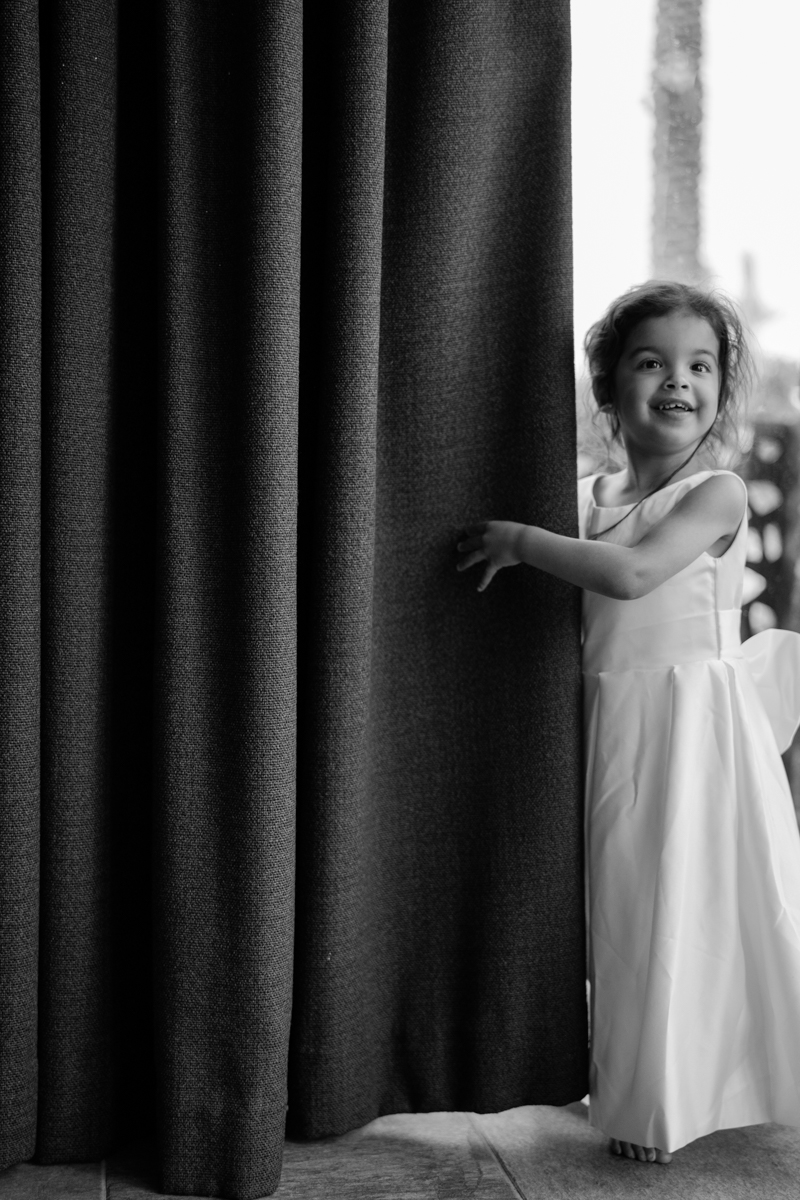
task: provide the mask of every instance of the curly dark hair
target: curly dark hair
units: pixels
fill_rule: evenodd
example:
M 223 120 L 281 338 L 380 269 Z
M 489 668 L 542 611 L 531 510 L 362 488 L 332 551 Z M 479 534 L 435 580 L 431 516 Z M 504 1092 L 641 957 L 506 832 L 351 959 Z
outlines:
M 629 335 L 640 322 L 649 318 L 678 313 L 693 314 L 707 321 L 718 338 L 720 383 L 718 414 L 706 441 L 725 447 L 738 441 L 737 407 L 750 391 L 754 377 L 754 366 L 742 322 L 731 300 L 719 293 L 672 281 L 650 280 L 627 291 L 611 303 L 601 319 L 590 327 L 583 342 L 589 368 L 593 395 L 599 408 L 613 403 L 613 376 Z M 612 440 L 618 438 L 620 430 L 618 416 L 612 410 L 610 418 Z

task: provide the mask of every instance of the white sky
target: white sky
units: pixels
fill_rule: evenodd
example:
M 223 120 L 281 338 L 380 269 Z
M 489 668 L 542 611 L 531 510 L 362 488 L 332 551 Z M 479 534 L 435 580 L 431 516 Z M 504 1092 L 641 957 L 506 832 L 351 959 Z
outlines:
M 738 299 L 742 286 L 741 256 L 747 251 L 755 257 L 757 289 L 763 304 L 777 314 L 757 329 L 763 350 L 800 361 L 800 72 L 796 61 L 800 35 L 800 2 L 791 0 L 704 0 L 704 37 L 702 75 L 704 94 L 701 256 L 714 275 L 714 282 Z M 652 117 L 649 104 L 651 62 L 655 36 L 656 0 L 571 0 L 573 35 L 573 201 L 576 353 L 586 330 L 615 295 L 649 276 Z

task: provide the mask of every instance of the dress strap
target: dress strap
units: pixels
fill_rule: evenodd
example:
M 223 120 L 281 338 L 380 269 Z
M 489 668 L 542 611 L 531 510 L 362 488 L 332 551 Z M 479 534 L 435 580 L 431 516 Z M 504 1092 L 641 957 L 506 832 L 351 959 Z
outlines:
M 598 472 L 588 476 L 582 477 L 578 482 L 578 503 L 579 537 L 583 539 L 587 538 L 593 503 L 593 494 L 594 484 L 598 476 Z
M 736 472 L 720 469 L 713 471 L 713 475 L 730 475 L 737 479 L 742 489 L 744 496 L 744 506 L 740 520 L 734 539 L 734 541 L 740 537 L 745 535 L 748 523 L 747 519 L 748 513 L 749 499 L 746 482 Z
M 716 469 L 710 473 L 715 476 L 729 475 L 737 479 L 742 488 L 744 495 L 745 505 L 749 504 L 749 499 L 746 482 L 738 473 L 725 469 Z

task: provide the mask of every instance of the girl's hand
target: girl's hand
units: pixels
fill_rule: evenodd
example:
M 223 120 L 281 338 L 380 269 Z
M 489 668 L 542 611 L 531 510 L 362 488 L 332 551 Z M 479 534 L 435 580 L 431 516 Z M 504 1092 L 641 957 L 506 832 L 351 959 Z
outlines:
M 525 526 L 515 522 L 496 520 L 467 528 L 465 539 L 457 543 L 457 550 L 467 553 L 457 565 L 457 570 L 461 571 L 485 559 L 487 565 L 477 591 L 483 591 L 500 568 L 516 565 L 521 561 L 516 552 L 516 545 L 519 533 Z

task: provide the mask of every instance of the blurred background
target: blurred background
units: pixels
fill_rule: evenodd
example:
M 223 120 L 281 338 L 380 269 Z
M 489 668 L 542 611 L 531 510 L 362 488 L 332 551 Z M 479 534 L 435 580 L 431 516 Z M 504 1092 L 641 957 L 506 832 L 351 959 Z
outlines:
M 750 503 L 750 528 L 742 623 L 742 638 L 774 626 L 800 631 L 800 219 L 800 75 L 795 62 L 800 36 L 800 4 L 793 0 L 643 0 L 572 0 L 573 56 L 573 201 L 576 362 L 580 476 L 613 467 L 594 417 L 581 349 L 584 333 L 616 295 L 649 277 L 672 278 L 721 289 L 737 302 L 748 325 L 759 377 L 742 418 L 740 455 L 726 464 L 746 479 Z M 785 758 L 800 820 L 800 735 Z

